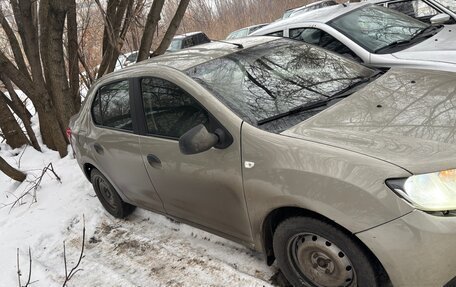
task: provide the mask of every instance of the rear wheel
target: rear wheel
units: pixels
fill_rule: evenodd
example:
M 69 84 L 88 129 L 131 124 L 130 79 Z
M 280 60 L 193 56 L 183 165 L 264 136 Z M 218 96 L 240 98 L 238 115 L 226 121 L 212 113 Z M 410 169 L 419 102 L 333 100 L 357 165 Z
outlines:
M 273 241 L 274 252 L 279 266 L 285 276 L 293 286 L 332 287 L 346 287 L 367 286 L 374 287 L 379 286 L 378 279 L 381 274 L 376 274 L 376 269 L 363 250 L 351 237 L 335 227 L 325 222 L 313 218 L 301 217 L 295 217 L 283 221 L 277 228 L 274 234 Z
M 112 185 L 100 171 L 93 169 L 91 173 L 91 181 L 96 194 L 101 203 L 106 210 L 112 215 L 117 218 L 124 218 L 133 212 L 136 207 L 124 202 L 120 197 Z

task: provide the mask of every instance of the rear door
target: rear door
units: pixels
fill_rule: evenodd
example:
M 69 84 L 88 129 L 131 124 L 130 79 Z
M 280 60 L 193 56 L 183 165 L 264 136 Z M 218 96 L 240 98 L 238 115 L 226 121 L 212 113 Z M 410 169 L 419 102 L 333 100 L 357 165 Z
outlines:
M 146 77 L 139 80 L 139 92 L 143 100 L 145 134 L 140 139 L 141 150 L 142 156 L 152 181 L 163 201 L 166 212 L 175 217 L 189 221 L 244 242 L 251 242 L 250 224 L 243 190 L 242 179 L 240 144 L 240 132 L 242 121 L 238 118 L 227 119 L 223 112 L 223 106 L 218 109 L 214 107 L 214 99 L 202 96 L 206 91 L 185 83 L 177 84 L 166 79 L 154 77 Z M 204 124 L 211 133 L 220 128 L 229 140 L 229 146 L 216 148 L 194 155 L 185 155 L 180 152 L 179 145 L 179 139 L 185 132 L 200 124 Z M 212 115 L 217 112 L 217 119 Z
M 130 87 L 131 80 L 126 79 L 106 84 L 99 88 L 93 101 L 91 107 L 89 130 L 86 142 L 92 155 L 91 157 L 96 168 L 100 170 L 114 186 L 124 200 L 135 205 L 161 212 L 164 212 L 163 206 L 154 188 L 151 184 L 140 153 L 139 136 L 135 133 L 137 130 L 137 121 L 134 116 L 135 114 L 135 109 L 131 98 Z

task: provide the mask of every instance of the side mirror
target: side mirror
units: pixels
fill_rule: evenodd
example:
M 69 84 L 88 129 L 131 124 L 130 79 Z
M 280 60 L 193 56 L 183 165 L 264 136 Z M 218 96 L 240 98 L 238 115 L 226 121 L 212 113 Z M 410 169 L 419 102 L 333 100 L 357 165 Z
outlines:
M 181 153 L 188 155 L 196 154 L 201 153 L 210 149 L 216 145 L 219 141 L 219 137 L 215 134 L 209 132 L 203 124 L 201 124 L 188 131 L 180 137 L 179 142 L 179 146 Z
M 430 20 L 430 21 L 432 25 L 440 24 L 444 24 L 451 20 L 451 17 L 448 15 L 444 13 L 443 13 L 433 16 Z

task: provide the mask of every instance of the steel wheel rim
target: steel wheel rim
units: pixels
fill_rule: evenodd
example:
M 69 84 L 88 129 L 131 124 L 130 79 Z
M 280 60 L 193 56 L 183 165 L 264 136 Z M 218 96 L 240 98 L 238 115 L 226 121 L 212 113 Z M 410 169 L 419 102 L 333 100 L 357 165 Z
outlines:
M 114 195 L 114 193 L 111 188 L 109 184 L 102 178 L 97 176 L 96 181 L 97 187 L 106 203 L 111 209 L 116 209 L 117 207 Z
M 289 259 L 291 265 L 296 272 L 305 280 L 305 284 L 316 287 L 353 287 L 357 286 L 356 274 L 351 261 L 345 253 L 336 245 L 324 237 L 311 233 L 299 233 L 291 238 L 288 243 Z

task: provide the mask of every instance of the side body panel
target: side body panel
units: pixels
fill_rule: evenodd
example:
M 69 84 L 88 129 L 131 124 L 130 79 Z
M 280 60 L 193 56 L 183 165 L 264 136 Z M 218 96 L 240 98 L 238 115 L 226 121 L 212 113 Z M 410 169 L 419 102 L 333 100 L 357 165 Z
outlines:
M 262 229 L 265 218 L 272 211 L 281 207 L 299 207 L 318 213 L 334 221 L 345 228 L 354 233 L 368 229 L 399 217 L 413 210 L 411 206 L 398 197 L 385 185 L 384 180 L 390 177 L 410 176 L 408 172 L 391 164 L 352 152 L 311 142 L 265 132 L 244 123 L 242 131 L 242 154 L 243 160 L 255 163 L 252 168 L 244 168 L 244 187 L 252 223 L 252 232 L 254 236 L 256 248 L 261 250 L 262 244 Z

